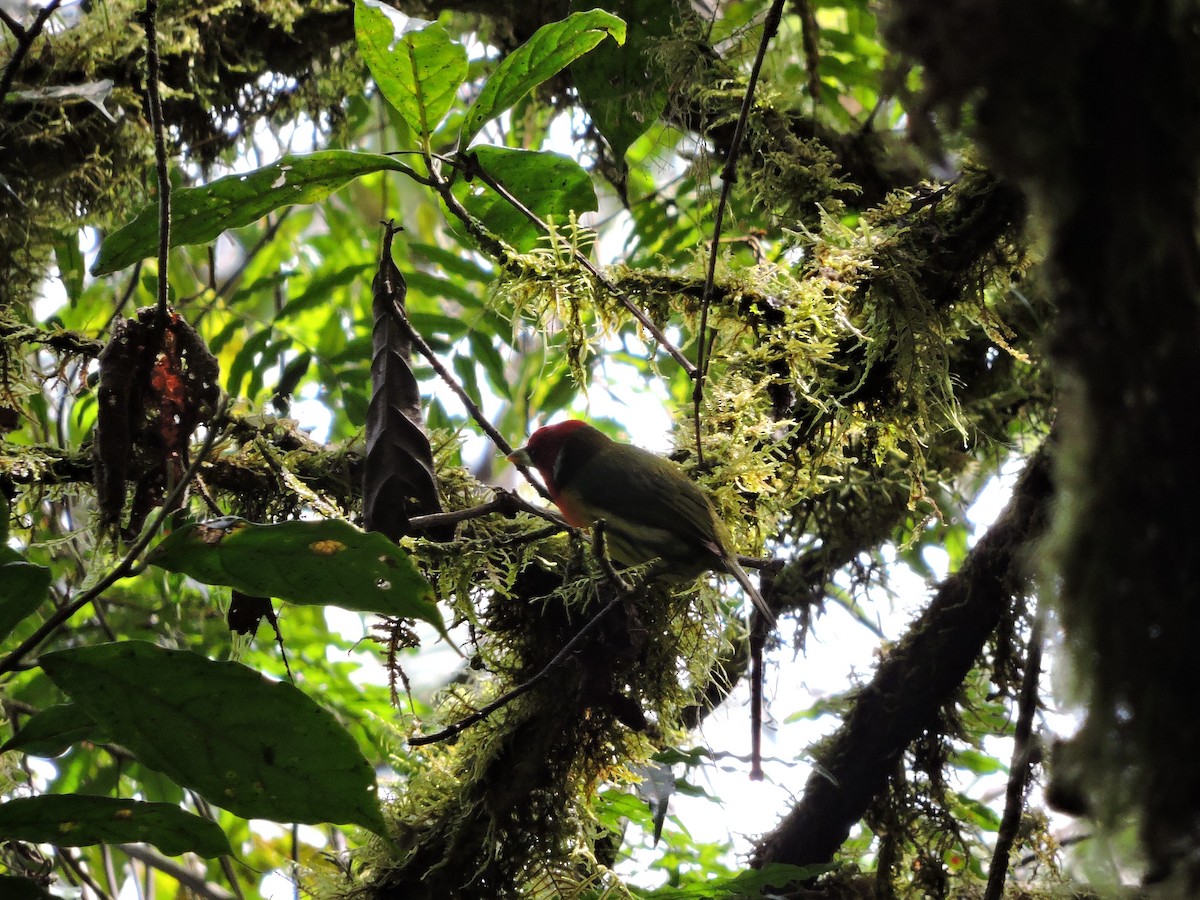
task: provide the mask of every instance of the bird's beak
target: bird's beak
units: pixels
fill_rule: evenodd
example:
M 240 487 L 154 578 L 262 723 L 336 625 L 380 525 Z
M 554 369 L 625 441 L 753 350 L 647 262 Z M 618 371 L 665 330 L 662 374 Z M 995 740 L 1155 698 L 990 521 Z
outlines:
M 522 447 L 515 450 L 505 458 L 511 462 L 528 466 L 532 466 L 533 462 L 526 448 Z

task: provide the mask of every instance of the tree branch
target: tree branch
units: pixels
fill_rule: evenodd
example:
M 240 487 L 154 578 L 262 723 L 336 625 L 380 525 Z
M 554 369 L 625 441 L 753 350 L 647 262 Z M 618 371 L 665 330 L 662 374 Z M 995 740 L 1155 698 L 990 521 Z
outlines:
M 159 328 L 165 327 L 169 297 L 169 285 L 168 272 L 171 224 L 171 188 L 168 167 L 168 158 L 165 139 L 165 126 L 159 86 L 159 61 L 157 29 L 158 0 L 147 0 L 143 18 L 146 40 L 147 96 L 153 130 L 159 204 L 158 262 L 157 285 L 157 320 Z
M 997 836 L 983 900 L 1002 900 L 1012 849 L 1016 840 L 1025 803 L 1025 794 L 1033 762 L 1032 725 L 1039 706 L 1041 666 L 1045 620 L 1044 607 L 1039 604 L 1030 632 L 1019 702 L 1019 713 L 1015 731 L 1004 810 Z
M 0 78 L 0 107 L 4 104 L 14 81 L 16 73 L 33 44 L 42 32 L 48 20 L 62 4 L 62 0 L 52 0 L 42 8 L 28 28 L 23 28 L 13 19 L 6 14 L 5 22 L 17 38 L 17 45 Z
M 71 601 L 57 610 L 32 634 L 0 661 L 0 674 L 16 670 L 24 658 L 84 607 L 99 597 L 118 580 L 135 574 L 146 565 L 138 560 L 154 538 L 166 517 L 176 508 L 176 504 L 203 464 L 217 437 L 227 404 L 223 402 L 214 414 L 204 440 L 188 468 L 157 510 L 153 518 L 143 529 L 141 534 L 114 568 L 89 588 L 81 592 Z
M 151 868 L 157 869 L 175 880 L 186 890 L 205 900 L 236 900 L 236 896 L 219 885 L 207 881 L 199 874 L 171 859 L 160 855 L 145 845 L 135 844 L 120 844 L 116 847 L 131 858 L 136 860 Z
M 803 799 L 774 831 L 764 837 L 751 863 L 757 868 L 776 862 L 803 866 L 829 861 L 873 800 L 881 792 L 903 751 L 935 721 L 938 711 L 961 684 L 1013 596 L 1026 589 L 1025 552 L 1045 529 L 1052 491 L 1048 440 L 1030 461 L 1000 519 L 977 543 L 959 571 L 942 583 L 930 605 L 902 641 L 879 666 L 872 681 L 861 691 L 852 710 L 819 759 L 820 767 L 809 776 Z

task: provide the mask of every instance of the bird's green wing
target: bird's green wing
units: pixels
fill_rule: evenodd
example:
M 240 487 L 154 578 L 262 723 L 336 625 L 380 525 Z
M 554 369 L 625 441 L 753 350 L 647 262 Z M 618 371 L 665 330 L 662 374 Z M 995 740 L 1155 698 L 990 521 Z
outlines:
M 644 544 L 648 556 L 684 557 L 705 551 L 720 556 L 723 542 L 718 531 L 712 506 L 704 492 L 673 462 L 631 445 L 615 444 L 590 458 L 572 480 L 560 486 L 563 493 L 571 495 L 576 507 L 592 519 L 604 518 L 611 529 L 623 532 L 630 541 Z

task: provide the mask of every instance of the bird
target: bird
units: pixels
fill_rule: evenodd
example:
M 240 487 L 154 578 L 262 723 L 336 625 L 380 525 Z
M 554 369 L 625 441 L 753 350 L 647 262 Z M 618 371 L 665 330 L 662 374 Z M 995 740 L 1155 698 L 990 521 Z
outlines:
M 733 553 L 729 534 L 707 495 L 674 462 L 636 446 L 615 441 L 585 421 L 574 419 L 538 428 L 525 445 L 506 456 L 511 461 L 536 468 L 566 522 L 575 528 L 588 528 L 602 519 L 611 557 L 621 564 L 635 565 L 661 559 L 672 576 L 692 579 L 707 570 L 732 575 L 768 623 L 774 625 L 774 614 Z

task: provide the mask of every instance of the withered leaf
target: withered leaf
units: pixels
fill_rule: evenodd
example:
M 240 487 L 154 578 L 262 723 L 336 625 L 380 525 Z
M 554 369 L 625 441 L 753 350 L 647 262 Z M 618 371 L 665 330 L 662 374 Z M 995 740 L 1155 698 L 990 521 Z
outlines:
M 394 540 L 410 532 L 409 517 L 441 511 L 431 448 L 423 429 L 419 386 L 409 363 L 412 347 L 402 317 L 407 289 L 405 280 L 392 258 L 392 241 L 397 228 L 387 223 L 378 271 L 373 282 L 373 327 L 372 392 L 366 423 L 366 456 L 363 479 L 364 524 L 368 530 L 379 531 Z M 453 527 L 430 534 L 436 539 L 447 540 L 453 535 Z
M 98 413 L 95 444 L 95 477 L 102 524 L 109 527 L 121 524 L 128 482 L 132 471 L 135 487 L 129 518 L 122 531 L 128 536 L 136 534 L 153 508 L 162 503 L 167 486 L 181 478 L 187 465 L 188 440 L 197 426 L 208 422 L 219 398 L 218 364 L 198 333 L 178 314 L 170 310 L 161 324 L 155 307 L 140 308 L 134 318 L 117 322 L 112 338 L 99 356 Z

